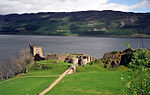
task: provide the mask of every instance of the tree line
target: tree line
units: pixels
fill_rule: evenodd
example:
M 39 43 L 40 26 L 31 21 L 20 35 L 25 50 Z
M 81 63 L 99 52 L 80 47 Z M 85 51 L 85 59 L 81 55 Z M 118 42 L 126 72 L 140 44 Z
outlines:
M 0 62 L 0 80 L 3 80 L 9 78 L 13 76 L 15 76 L 19 74 L 28 72 L 28 71 L 32 66 L 34 63 L 34 58 L 30 54 L 29 50 L 25 49 L 21 50 L 18 57 L 11 57 L 8 62 Z

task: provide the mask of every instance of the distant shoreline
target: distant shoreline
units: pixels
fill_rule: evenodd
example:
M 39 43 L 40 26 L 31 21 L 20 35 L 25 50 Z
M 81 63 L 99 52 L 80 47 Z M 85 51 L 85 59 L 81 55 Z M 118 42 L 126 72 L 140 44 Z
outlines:
M 26 34 L 28 35 L 16 34 L 0 34 L 1 35 L 3 35 L 10 36 L 8 35 L 12 36 L 10 35 L 15 36 L 54 36 L 67 37 L 102 37 L 115 38 L 150 38 L 150 35 L 140 36 L 129 36 L 123 35 L 119 36 L 113 35 L 103 35 L 95 36 L 91 35 L 93 36 L 87 35 L 76 35 L 78 36 L 74 35 L 30 35 Z

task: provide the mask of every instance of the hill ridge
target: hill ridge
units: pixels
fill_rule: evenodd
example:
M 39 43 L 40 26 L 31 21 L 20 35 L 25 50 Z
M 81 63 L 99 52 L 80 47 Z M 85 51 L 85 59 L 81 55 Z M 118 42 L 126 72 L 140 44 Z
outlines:
M 150 13 L 142 13 L 124 12 L 108 10 L 101 11 L 91 10 L 89 11 L 68 12 L 44 12 L 36 13 L 16 14 L 4 15 L 0 15 L 0 34 L 13 34 L 18 35 L 16 34 L 25 35 L 56 35 L 71 36 L 69 35 L 76 36 L 108 36 L 112 35 L 119 36 L 140 36 L 137 34 L 144 34 L 144 36 L 149 37 L 150 33 L 150 24 L 149 26 L 150 20 Z

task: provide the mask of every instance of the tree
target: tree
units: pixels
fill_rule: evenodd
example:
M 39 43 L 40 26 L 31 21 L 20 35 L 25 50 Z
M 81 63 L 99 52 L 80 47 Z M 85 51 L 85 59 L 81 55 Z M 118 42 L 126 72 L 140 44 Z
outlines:
M 150 59 L 148 55 L 149 51 L 148 53 L 148 50 L 144 49 L 139 49 L 141 50 L 136 49 L 135 52 L 132 53 L 131 57 L 131 61 L 128 66 L 130 66 L 128 67 L 132 69 L 130 70 L 129 70 L 126 77 L 122 78 L 122 82 L 124 86 L 125 90 L 126 93 L 130 95 L 149 95 L 150 93 L 150 70 L 149 65 L 150 67 L 149 63 L 150 65 Z
M 28 71 L 32 66 L 34 63 L 34 58 L 30 54 L 29 50 L 25 49 L 24 49 L 20 51 L 18 59 L 17 57 L 13 57 L 8 61 L 10 62 L 0 62 L 0 80 L 2 80 L 10 77 L 21 73 L 25 73 L 28 72 Z
M 9 77 L 9 72 L 11 72 L 9 68 L 9 64 L 6 62 L 0 62 L 0 80 L 5 79 Z
M 18 69 L 18 73 L 24 73 L 28 72 L 28 71 L 30 68 L 34 63 L 34 57 L 33 59 L 32 54 L 31 56 L 29 50 L 25 49 L 24 49 L 20 51 L 19 56 L 18 58 L 13 58 L 12 61 L 15 67 L 16 65 Z

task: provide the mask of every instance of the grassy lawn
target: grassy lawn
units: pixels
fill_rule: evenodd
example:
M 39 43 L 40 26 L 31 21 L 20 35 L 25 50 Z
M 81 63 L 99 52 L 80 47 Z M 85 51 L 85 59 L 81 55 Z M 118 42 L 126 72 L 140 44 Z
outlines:
M 56 77 L 45 77 L 47 78 L 43 77 L 45 78 L 39 77 L 25 77 L 21 78 L 5 82 L 1 84 L 0 85 L 0 95 L 27 95 L 27 93 L 30 95 L 38 95 L 36 94 L 40 92 L 49 86 L 53 81 L 56 81 L 54 80 L 58 78 Z
M 76 74 L 69 75 L 67 76 L 59 83 L 50 91 L 45 95 L 121 95 L 121 93 L 123 89 L 121 82 L 121 80 L 120 80 L 124 72 L 115 70 L 114 71 L 110 71 L 100 66 L 97 66 L 100 64 L 92 64 L 94 65 L 83 67 L 78 67 L 77 72 Z
M 38 76 L 36 75 L 43 76 L 55 75 L 59 75 L 62 74 L 66 69 L 67 71 L 67 69 L 70 64 L 69 63 L 61 62 L 63 61 L 53 60 L 50 60 L 46 61 L 41 61 L 37 62 L 35 66 L 34 65 L 31 71 L 30 69 L 30 73 L 29 71 L 27 75 Z
M 62 74 L 66 69 L 67 71 L 67 69 L 69 65 L 65 65 L 59 64 L 49 63 L 51 64 L 45 64 L 43 65 L 49 68 L 47 69 L 33 70 L 32 69 L 29 73 L 28 71 L 28 75 L 33 75 L 31 76 L 36 75 L 34 76 L 38 75 L 42 76 L 53 75 L 58 75 Z
M 28 73 L 20 75 L 20 76 L 8 79 L 8 81 L 1 81 L 4 82 L 0 84 L 0 95 L 27 95 L 28 92 L 28 95 L 37 95 L 37 93 L 39 93 L 45 89 L 57 79 L 59 74 L 61 74 L 67 69 L 69 64 L 61 62 L 55 63 L 53 63 L 54 59 L 53 61 L 41 61 L 35 64 L 35 68 L 38 68 L 38 70 L 30 70 Z M 38 66 L 42 66 L 41 65 L 45 67 L 46 69 L 41 68 L 40 70 Z M 38 65 L 39 63 L 40 65 Z M 49 68 L 50 66 L 50 70 Z M 17 79 L 14 79 L 15 78 Z
M 114 72 L 108 71 L 104 72 L 90 72 L 82 73 L 78 73 L 71 75 L 66 76 L 63 80 L 59 83 L 50 91 L 45 95 L 116 95 L 121 94 L 123 87 L 122 87 L 120 79 L 122 75 L 122 73 L 120 72 L 112 71 Z
M 91 65 L 87 65 L 86 67 L 82 67 L 78 66 L 77 69 L 77 73 L 69 75 L 68 75 L 57 84 L 52 90 L 45 94 L 48 95 L 121 95 L 123 89 L 120 78 L 125 74 L 123 72 L 127 69 L 123 67 L 119 67 L 112 69 L 108 69 L 104 68 L 102 64 L 93 64 Z M 53 61 L 43 61 L 37 62 L 33 68 L 26 74 L 20 76 L 21 78 L 16 79 L 8 81 L 5 82 L 0 84 L 0 95 L 26 95 L 28 92 L 28 95 L 35 95 L 40 92 L 44 90 L 46 88 L 53 82 L 57 79 L 59 74 L 61 74 L 67 69 L 70 64 L 59 61 L 58 62 L 55 60 L 51 60 Z

